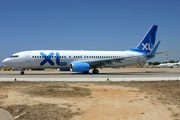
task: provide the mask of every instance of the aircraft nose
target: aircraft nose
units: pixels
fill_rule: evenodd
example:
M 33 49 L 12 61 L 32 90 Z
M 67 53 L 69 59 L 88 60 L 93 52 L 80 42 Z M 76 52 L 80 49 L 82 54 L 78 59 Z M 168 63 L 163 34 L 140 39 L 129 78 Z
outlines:
M 3 63 L 7 65 L 10 63 L 10 59 L 7 58 L 3 60 Z

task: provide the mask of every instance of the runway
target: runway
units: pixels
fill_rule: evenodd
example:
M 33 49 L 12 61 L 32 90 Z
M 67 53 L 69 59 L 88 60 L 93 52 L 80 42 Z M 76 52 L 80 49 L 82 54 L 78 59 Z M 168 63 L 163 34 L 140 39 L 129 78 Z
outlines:
M 109 69 L 100 69 L 99 72 L 101 73 L 97 74 L 88 74 L 76 73 L 68 71 L 69 72 L 63 72 L 61 71 L 48 69 L 44 71 L 25 71 L 25 73 L 24 75 L 20 75 L 20 71 L 0 71 L 0 81 L 14 81 L 15 79 L 18 81 L 57 81 L 76 82 L 87 82 L 92 81 L 96 82 L 103 81 L 160 81 L 165 80 L 163 81 L 170 80 L 180 80 L 180 68 L 127 68 L 115 69 L 111 69 L 107 68 Z

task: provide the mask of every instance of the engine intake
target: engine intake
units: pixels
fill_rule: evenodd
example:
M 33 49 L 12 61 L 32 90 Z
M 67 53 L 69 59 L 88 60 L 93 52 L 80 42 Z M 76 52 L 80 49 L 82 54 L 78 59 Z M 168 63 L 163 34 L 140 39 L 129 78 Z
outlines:
M 88 63 L 78 62 L 74 62 L 70 64 L 70 70 L 73 72 L 88 72 L 90 68 L 90 65 Z

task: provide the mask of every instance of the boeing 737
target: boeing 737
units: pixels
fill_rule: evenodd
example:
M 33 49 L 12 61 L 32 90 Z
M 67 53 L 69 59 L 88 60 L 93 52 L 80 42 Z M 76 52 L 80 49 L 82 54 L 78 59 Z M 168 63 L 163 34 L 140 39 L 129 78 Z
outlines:
M 155 55 L 165 53 L 167 52 L 164 52 L 156 53 L 156 51 L 160 43 L 160 40 L 155 46 L 155 41 L 157 28 L 158 26 L 157 25 L 153 25 L 149 30 L 141 41 L 137 46 L 137 47 L 124 51 L 88 51 L 80 50 L 82 51 L 58 50 L 39 50 L 27 51 L 19 52 L 14 54 L 10 57 L 3 60 L 3 63 L 9 66 L 11 66 L 17 68 L 22 68 L 21 73 L 23 76 L 25 68 L 26 69 L 39 69 L 54 68 L 58 68 L 62 71 L 67 71 L 78 72 L 89 73 L 89 69 L 93 69 L 92 72 L 93 74 L 97 74 L 99 73 L 98 68 L 103 68 L 122 67 L 140 63 L 148 60 L 154 58 Z M 169 52 L 171 51 L 166 51 Z

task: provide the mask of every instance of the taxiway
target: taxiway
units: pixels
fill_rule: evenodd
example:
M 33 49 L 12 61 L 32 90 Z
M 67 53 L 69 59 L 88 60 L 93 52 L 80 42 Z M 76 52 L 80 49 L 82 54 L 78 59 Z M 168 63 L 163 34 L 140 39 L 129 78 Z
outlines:
M 25 71 L 25 73 L 24 75 L 20 75 L 19 71 L 0 71 L 0 81 L 14 81 L 15 79 L 18 81 L 68 81 L 72 82 L 85 81 L 129 81 L 152 81 L 171 80 L 180 80 L 180 68 L 134 68 L 129 68 L 113 69 L 107 68 L 109 69 L 100 69 L 100 74 L 86 74 L 70 72 L 64 72 L 56 70 L 48 69 L 44 71 Z

